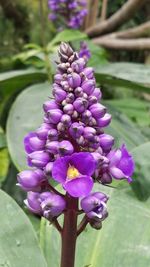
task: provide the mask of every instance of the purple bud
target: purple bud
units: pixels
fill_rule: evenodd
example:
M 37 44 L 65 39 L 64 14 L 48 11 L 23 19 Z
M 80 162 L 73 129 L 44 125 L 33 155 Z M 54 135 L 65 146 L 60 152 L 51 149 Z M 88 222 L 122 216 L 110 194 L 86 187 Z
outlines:
M 49 153 L 53 154 L 57 154 L 58 152 L 59 142 L 57 141 L 49 141 L 51 142 L 48 141 L 46 145 L 46 148 Z
M 44 170 L 44 172 L 47 176 L 51 176 L 51 172 L 53 167 L 53 162 L 49 162 L 46 166 Z
M 74 123 L 73 123 L 69 129 L 69 132 L 71 136 L 75 139 L 78 138 L 83 134 L 84 128 L 82 125 L 77 122 L 76 122 Z
M 69 93 L 66 98 L 66 102 L 69 103 L 73 103 L 73 102 L 75 98 L 73 93 Z
M 61 122 L 66 126 L 70 126 L 71 122 L 71 117 L 69 115 L 65 114 L 61 117 Z
M 64 106 L 63 110 L 66 114 L 71 115 L 73 113 L 74 109 L 73 105 L 72 104 L 68 104 Z
M 94 153 L 91 153 L 94 158 L 96 162 L 97 167 L 99 167 L 99 165 L 103 162 L 103 158 L 101 154 L 97 152 L 92 152 Z
M 82 114 L 82 118 L 84 122 L 85 120 L 85 122 L 89 120 L 90 119 L 92 115 L 90 111 L 88 110 L 84 111 Z
M 63 79 L 61 74 L 56 74 L 54 77 L 55 84 L 56 83 L 60 85 L 61 81 L 62 83 L 62 79 Z
M 85 127 L 84 130 L 84 137 L 90 141 L 91 140 L 92 141 L 95 134 L 96 134 L 96 130 L 94 128 L 90 127 Z
M 32 153 L 34 151 L 38 150 L 42 150 L 44 148 L 46 141 L 44 140 L 39 139 L 36 134 L 37 133 L 32 132 L 28 134 L 24 139 L 24 143 L 25 149 L 27 153 Z
M 82 84 L 82 88 L 85 93 L 89 95 L 91 95 L 94 90 L 95 86 L 94 88 L 95 84 L 95 81 L 93 80 L 88 80 L 86 81 Z
M 88 218 L 93 219 L 97 221 L 103 221 L 108 215 L 106 205 L 106 203 L 108 199 L 108 197 L 104 194 L 100 192 L 95 192 L 97 193 L 93 193 L 86 197 L 81 200 L 81 206 L 84 211 L 87 215 Z
M 114 144 L 114 138 L 111 136 L 107 134 L 103 134 L 99 136 L 100 138 L 100 145 L 104 151 L 105 152 L 109 152 L 112 147 Z
M 93 104 L 93 105 L 89 107 L 91 108 L 89 108 L 94 118 L 97 118 L 95 119 L 103 117 L 106 112 L 106 107 L 99 103 L 95 104 Z
M 77 112 L 81 113 L 85 111 L 87 109 L 88 105 L 88 101 L 86 99 L 82 98 L 78 98 L 74 101 L 73 105 Z
M 61 156 L 69 155 L 73 153 L 74 149 L 72 145 L 69 141 L 65 140 L 59 143 L 59 149 L 58 147 L 59 153 Z
M 65 99 L 67 94 L 63 89 L 59 88 L 54 88 L 53 90 L 53 94 L 55 98 L 56 102 L 60 103 L 61 102 Z
M 59 122 L 57 126 L 58 133 L 59 132 L 64 132 L 65 130 L 65 125 L 61 122 Z
M 51 193 L 51 195 L 43 201 L 42 201 L 41 205 L 43 213 L 43 216 L 49 220 L 51 220 L 55 217 L 59 216 L 64 210 L 66 207 L 66 203 L 64 199 L 60 196 L 53 193 Z
M 57 141 L 58 139 L 58 131 L 55 129 L 50 129 L 48 132 L 48 139 L 51 141 Z
M 49 111 L 48 111 L 47 115 L 48 115 L 49 122 L 52 123 L 57 124 L 61 119 L 62 115 L 62 111 L 59 109 L 53 109 Z
M 50 160 L 50 157 L 48 153 L 47 152 L 39 151 L 35 151 L 37 152 L 32 152 L 32 153 L 28 155 L 28 165 L 32 167 L 33 166 L 38 167 L 36 168 L 40 168 L 45 167 Z
M 20 172 L 17 176 L 17 178 L 19 185 L 23 190 L 28 191 L 39 191 L 41 188 L 41 184 L 45 179 L 44 175 L 42 171 L 43 170 L 38 169 L 33 171 L 31 170 L 27 170 Z
M 81 72 L 83 72 L 85 76 L 89 79 L 93 79 L 93 73 L 94 71 L 92 67 L 87 67 Z
M 36 214 L 42 215 L 42 209 L 40 203 L 41 205 L 40 194 L 41 193 L 32 192 L 28 192 L 27 197 L 28 198 L 24 201 L 29 210 Z
M 92 94 L 94 96 L 98 99 L 96 100 L 100 100 L 102 96 L 102 94 L 100 88 L 95 88 Z
M 83 91 L 82 87 L 77 87 L 74 92 L 75 92 L 76 97 L 82 97 L 83 95 Z
M 40 128 L 39 127 L 36 131 L 37 136 L 41 139 L 46 139 L 48 134 L 48 132 L 52 127 L 53 126 L 46 124 L 48 123 L 43 123 Z
M 89 107 L 90 106 L 97 103 L 98 101 L 96 96 L 92 95 L 91 96 L 90 95 L 88 99 L 89 103 Z
M 108 184 L 112 183 L 112 179 L 111 175 L 105 172 L 105 174 L 104 172 L 101 176 L 100 174 L 98 178 L 100 180 L 102 184 Z
M 81 78 L 78 74 L 74 72 L 75 73 L 73 73 L 69 75 L 68 76 L 68 81 L 69 85 L 73 88 L 79 87 L 81 83 Z
M 99 127 L 105 127 L 109 125 L 111 121 L 111 115 L 107 113 L 103 116 L 105 117 L 101 117 L 103 118 L 97 120 L 97 123 Z
M 86 64 L 85 60 L 82 58 L 79 59 L 75 61 L 71 64 L 72 69 L 78 73 L 80 73 L 82 71 Z
M 54 109 L 58 109 L 58 104 L 54 101 L 56 100 L 50 100 L 52 101 L 47 101 L 43 104 L 43 108 L 46 114 L 49 110 Z

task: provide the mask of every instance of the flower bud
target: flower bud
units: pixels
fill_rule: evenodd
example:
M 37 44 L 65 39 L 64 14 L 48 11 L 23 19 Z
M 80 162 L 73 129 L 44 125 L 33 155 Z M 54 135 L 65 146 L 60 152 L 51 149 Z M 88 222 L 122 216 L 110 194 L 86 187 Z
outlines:
M 64 42 L 62 42 L 60 46 L 60 52 L 63 54 L 67 55 L 69 57 L 73 54 L 73 50 L 72 50 L 71 46 Z
M 97 103 L 98 101 L 96 96 L 92 95 L 91 96 L 90 95 L 88 99 L 89 103 L 89 107 L 90 106 Z
M 41 139 L 46 139 L 48 134 L 48 132 L 51 128 L 52 130 L 52 126 L 46 123 L 44 123 L 40 126 L 42 127 L 39 127 L 36 131 L 37 136 Z
M 71 136 L 75 139 L 80 137 L 82 134 L 84 130 L 84 127 L 80 124 L 78 122 L 74 122 L 76 123 L 73 123 L 69 129 L 69 132 Z
M 49 197 L 47 197 L 43 202 L 42 200 L 41 207 L 43 212 L 43 216 L 49 220 L 51 220 L 55 217 L 59 216 L 64 210 L 66 207 L 66 203 L 64 199 L 60 196 L 56 194 L 52 193 L 50 193 Z
M 99 136 L 100 140 L 100 145 L 102 148 L 104 152 L 109 152 L 109 151 L 112 147 L 114 143 L 114 139 L 111 135 L 105 134 L 103 134 Z
M 109 125 L 111 121 L 111 115 L 107 113 L 103 116 L 105 117 L 101 117 L 103 118 L 97 120 L 97 123 L 99 127 L 105 127 Z
M 102 227 L 102 222 L 101 221 L 91 220 L 90 219 L 90 223 L 91 227 L 97 230 L 100 230 Z
M 68 82 L 71 88 L 75 88 L 80 86 L 81 82 L 81 78 L 78 74 L 74 72 L 75 73 L 73 73 L 69 75 L 68 76 Z
M 59 122 L 57 126 L 58 133 L 59 132 L 64 132 L 65 130 L 65 125 L 61 122 Z
M 69 93 L 66 98 L 66 102 L 69 103 L 73 103 L 73 102 L 75 98 L 73 93 Z
M 74 150 L 73 146 L 72 145 L 69 141 L 65 140 L 59 143 L 59 148 L 58 149 L 59 153 L 61 156 L 68 155 L 72 154 Z
M 62 83 L 63 78 L 61 74 L 56 74 L 54 77 L 54 79 L 55 83 L 56 83 L 60 85 L 61 81 Z
M 71 64 L 72 69 L 76 72 L 79 73 L 82 71 L 85 66 L 86 63 L 84 59 L 82 58 L 79 59 L 75 61 Z
M 58 139 L 58 131 L 56 129 L 52 129 L 48 131 L 48 139 L 51 141 L 57 141 Z
M 61 119 L 62 115 L 62 111 L 59 109 L 53 109 L 49 111 L 48 110 L 48 114 L 47 112 L 49 122 L 52 123 L 57 124 Z
M 40 203 L 41 205 L 40 197 L 40 193 L 32 192 L 28 192 L 27 197 L 27 198 L 24 202 L 30 211 L 36 214 L 42 215 L 42 209 Z
M 105 172 L 101 175 L 99 175 L 98 179 L 100 180 L 102 184 L 108 184 L 112 183 L 112 178 L 110 174 Z
M 92 104 L 94 105 L 90 106 L 89 110 L 90 110 L 94 118 L 98 119 L 99 118 L 103 117 L 106 112 L 106 107 L 102 105 L 99 103 L 95 104 Z
M 90 119 L 92 115 L 90 111 L 88 110 L 84 111 L 82 114 L 82 118 L 84 122 L 85 120 L 85 122 L 89 120 Z
M 93 79 L 93 73 L 94 71 L 92 67 L 87 67 L 81 72 L 83 72 L 85 76 L 89 79 Z
M 94 90 L 95 82 L 94 80 L 88 80 L 86 81 L 82 84 L 82 88 L 84 92 L 88 95 L 91 95 Z
M 39 151 L 35 151 L 37 152 L 32 152 L 32 153 L 28 155 L 28 165 L 32 167 L 33 166 L 38 167 L 36 168 L 40 168 L 45 167 L 50 160 L 50 156 L 47 152 Z
M 82 87 L 77 87 L 74 92 L 77 98 L 78 97 L 82 97 L 83 95 L 83 91 Z
M 57 154 L 58 152 L 59 142 L 57 141 L 49 141 L 51 142 L 48 141 L 46 145 L 46 148 L 49 153 L 53 154 Z
M 44 172 L 47 176 L 51 176 L 51 172 L 53 167 L 53 162 L 49 162 L 46 166 L 44 170 Z
M 47 101 L 43 104 L 43 108 L 46 114 L 49 110 L 54 109 L 58 109 L 58 104 L 54 101 L 56 100 L 49 100 L 51 101 Z
M 71 115 L 73 113 L 74 109 L 73 105 L 72 104 L 68 104 L 64 106 L 63 110 L 66 114 Z
M 63 116 L 62 114 L 61 121 L 65 126 L 70 126 L 71 122 L 71 117 L 69 115 L 65 114 Z
M 84 130 L 84 134 L 83 134 L 85 138 L 89 140 L 90 141 L 91 139 L 92 141 L 95 134 L 96 134 L 96 130 L 94 128 L 90 127 L 85 127 Z
M 56 102 L 60 103 L 61 102 L 65 99 L 67 94 L 63 89 L 59 88 L 54 88 L 53 90 L 53 94 L 55 98 Z
M 44 148 L 46 141 L 44 140 L 39 139 L 36 134 L 37 133 L 32 132 L 28 134 L 24 139 L 24 143 L 25 149 L 27 153 L 32 153 L 34 151 L 40 150 L 44 149 Z
M 87 109 L 88 105 L 88 101 L 86 99 L 82 98 L 78 98 L 74 101 L 73 105 L 77 112 L 81 113 L 85 111 Z
M 17 178 L 19 185 L 23 190 L 28 191 L 39 191 L 41 188 L 41 184 L 45 179 L 44 175 L 42 171 L 43 170 L 38 169 L 33 171 L 31 170 L 27 170 L 20 172 L 17 176 Z
M 98 221 L 103 221 L 108 215 L 106 205 L 106 203 L 108 199 L 108 197 L 104 194 L 100 192 L 96 192 L 89 195 L 81 200 L 81 206 L 85 213 L 86 213 L 87 217 L 93 220 Z
M 100 88 L 95 88 L 92 94 L 94 96 L 98 99 L 96 100 L 100 100 L 102 96 L 102 94 Z

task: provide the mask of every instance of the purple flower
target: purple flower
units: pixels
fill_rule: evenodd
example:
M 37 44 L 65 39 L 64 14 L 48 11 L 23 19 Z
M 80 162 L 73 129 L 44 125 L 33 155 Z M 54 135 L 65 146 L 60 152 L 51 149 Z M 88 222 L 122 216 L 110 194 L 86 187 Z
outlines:
M 91 53 L 86 42 L 81 42 L 80 45 L 79 57 L 84 58 L 86 59 L 84 60 L 87 60 L 91 58 Z
M 88 195 L 92 189 L 93 185 L 93 181 L 91 176 L 94 172 L 95 168 L 95 161 L 91 154 L 87 152 L 81 152 L 79 153 L 75 153 L 70 156 L 68 156 L 61 158 L 57 159 L 54 163 L 52 171 L 52 176 L 54 180 L 61 183 L 64 188 L 71 196 L 76 197 L 82 197 Z
M 96 192 L 94 193 L 93 193 L 88 196 L 87 196 L 81 200 L 81 206 L 85 213 L 86 213 L 87 217 L 93 220 L 98 221 L 103 221 L 108 215 L 106 205 L 106 203 L 108 199 L 108 197 L 104 194 L 100 192 Z
M 20 184 L 18 184 L 23 190 L 28 191 L 40 191 L 41 189 L 41 183 L 46 180 L 46 179 L 42 171 L 43 170 L 37 169 L 36 170 L 32 171 L 34 170 L 26 170 L 21 172 L 17 175 L 18 183 Z

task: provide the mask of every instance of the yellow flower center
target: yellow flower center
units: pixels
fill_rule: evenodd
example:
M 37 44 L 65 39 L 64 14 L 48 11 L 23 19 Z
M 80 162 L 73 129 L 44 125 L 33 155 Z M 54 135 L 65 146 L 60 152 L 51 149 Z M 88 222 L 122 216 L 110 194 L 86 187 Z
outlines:
M 70 179 L 74 179 L 78 177 L 79 176 L 79 172 L 78 171 L 75 167 L 70 165 L 67 171 L 67 178 Z

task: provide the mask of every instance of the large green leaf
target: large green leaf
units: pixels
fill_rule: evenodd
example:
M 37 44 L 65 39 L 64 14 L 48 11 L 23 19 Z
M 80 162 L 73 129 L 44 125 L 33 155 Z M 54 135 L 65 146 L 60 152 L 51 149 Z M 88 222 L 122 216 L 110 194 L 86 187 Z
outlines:
M 106 105 L 107 103 L 112 105 L 120 111 L 127 115 L 130 119 L 142 127 L 149 126 L 150 126 L 150 102 L 149 102 L 135 98 L 125 98 L 121 99 L 118 99 L 105 101 Z
M 86 39 L 87 37 L 88 36 L 84 33 L 79 31 L 80 30 L 75 30 L 73 31 L 68 29 L 63 31 L 62 31 L 58 33 L 50 43 L 49 43 L 47 48 L 50 49 L 51 49 L 51 47 L 63 41 L 64 42 L 70 42 L 72 41 Z
M 141 202 L 135 198 L 129 186 L 121 190 L 97 186 L 96 189 L 107 193 L 110 198 L 108 202 L 108 206 L 109 216 L 103 224 L 102 230 L 97 231 L 89 227 L 80 235 L 77 242 L 76 261 L 75 267 L 83 267 L 87 266 L 94 267 L 128 267 L 145 267 L 149 266 L 150 256 L 150 201 L 145 202 Z M 60 238 L 58 233 L 54 227 L 48 225 L 48 222 L 43 232 L 46 241 L 44 249 L 49 266 L 59 267 L 60 251 Z M 49 253 L 45 252 L 49 250 Z
M 18 169 L 23 169 L 27 167 L 25 151 L 24 150 L 23 140 L 26 134 L 31 131 L 39 127 L 42 122 L 43 113 L 42 108 L 44 101 L 46 101 L 51 94 L 50 86 L 49 83 L 44 83 L 42 84 L 34 85 L 23 91 L 16 99 L 10 111 L 7 123 L 7 141 L 10 154 L 14 163 Z
M 12 96 L 12 95 L 16 94 L 27 86 L 31 84 L 41 82 L 46 80 L 47 78 L 47 77 L 46 73 L 31 69 L 26 70 L 12 71 L 0 74 L 0 99 L 2 100 L 0 106 L 0 118 L 1 120 L 2 111 L 4 107 L 8 101 Z
M 104 101 L 105 105 L 108 107 L 108 111 L 111 115 L 112 113 L 112 121 L 109 127 L 107 129 L 106 127 L 106 132 L 111 134 L 111 135 L 115 137 L 116 143 L 119 147 L 122 143 L 125 143 L 128 147 L 130 150 L 139 145 L 143 143 L 148 141 L 148 138 L 144 135 L 141 132 L 138 126 L 137 126 L 124 114 L 119 111 L 111 105 Z
M 134 158 L 136 168 L 134 174 L 134 181 L 131 185 L 137 196 L 142 200 L 146 200 L 150 195 L 150 154 L 150 142 L 148 142 L 138 146 L 132 150 L 132 154 Z
M 0 225 L 0 266 L 7 267 L 21 267 L 19 266 L 27 267 L 31 266 L 36 267 L 47 267 L 45 259 L 39 247 L 37 238 L 31 223 L 28 218 L 25 214 L 12 198 L 2 191 L 0 191 L 0 218 L 1 216 Z
M 123 63 L 113 63 L 107 64 L 104 66 L 100 66 L 95 69 L 97 81 L 101 84 L 107 84 L 134 89 L 135 91 L 140 89 L 141 93 L 143 89 L 146 92 L 150 92 L 150 67 L 143 64 L 139 64 L 129 63 L 121 62 Z

